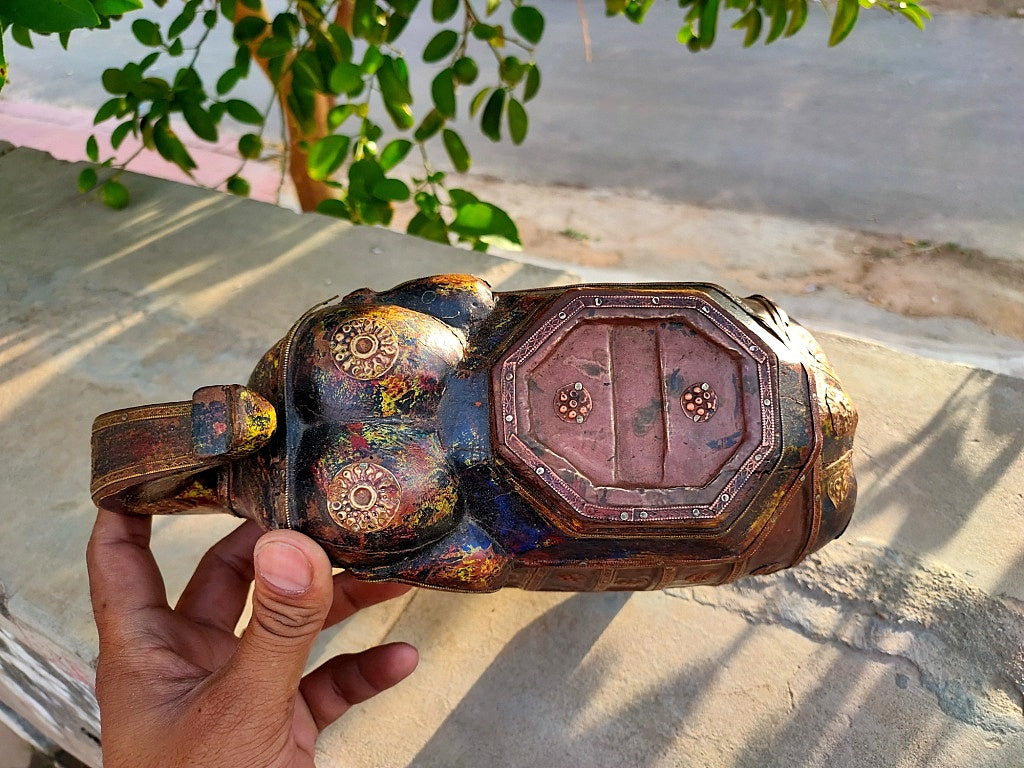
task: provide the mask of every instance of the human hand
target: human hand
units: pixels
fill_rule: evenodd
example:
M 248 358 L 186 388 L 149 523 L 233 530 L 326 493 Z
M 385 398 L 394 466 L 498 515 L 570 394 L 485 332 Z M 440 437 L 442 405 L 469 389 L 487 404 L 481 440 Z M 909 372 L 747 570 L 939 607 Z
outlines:
M 256 523 L 246 522 L 210 549 L 202 559 L 175 608 L 168 606 L 163 580 L 149 547 L 152 519 L 100 510 L 88 547 L 87 558 L 93 606 L 99 634 L 97 693 L 101 713 L 104 768 L 169 768 L 173 766 L 232 768 L 312 766 L 317 734 L 352 706 L 399 682 L 413 671 L 419 659 L 415 648 L 400 642 L 335 657 L 303 677 L 308 656 L 320 630 L 346 619 L 361 608 L 404 594 L 408 587 L 396 584 L 360 582 L 345 571 L 334 577 L 326 554 L 313 540 L 294 531 L 282 530 L 262 534 Z M 255 574 L 253 615 L 240 639 L 233 634 Z

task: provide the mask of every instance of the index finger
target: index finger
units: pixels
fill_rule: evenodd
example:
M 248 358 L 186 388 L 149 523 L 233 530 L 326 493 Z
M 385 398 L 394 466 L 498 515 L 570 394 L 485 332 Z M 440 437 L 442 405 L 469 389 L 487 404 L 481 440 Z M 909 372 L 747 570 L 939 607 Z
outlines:
M 151 518 L 147 516 L 126 515 L 99 508 L 86 555 L 93 609 L 101 641 L 108 632 L 129 629 L 140 614 L 155 609 L 168 609 L 165 586 L 157 564 L 149 547 L 151 528 Z

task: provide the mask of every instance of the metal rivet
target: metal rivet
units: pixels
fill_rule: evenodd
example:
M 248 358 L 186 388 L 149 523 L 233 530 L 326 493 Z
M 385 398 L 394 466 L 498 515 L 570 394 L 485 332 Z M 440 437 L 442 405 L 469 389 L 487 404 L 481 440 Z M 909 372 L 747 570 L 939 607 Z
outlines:
M 601 298 L 595 298 L 594 301 L 595 306 L 599 306 L 603 303 Z
M 702 311 L 707 314 L 710 313 L 710 309 L 706 306 L 704 306 L 703 308 L 702 306 Z
M 706 382 L 701 384 L 701 389 L 705 391 L 707 391 L 709 388 L 708 382 L 707 384 Z
M 507 422 L 511 422 L 514 420 L 514 416 L 511 414 L 505 416 L 505 421 Z
M 368 463 L 366 462 L 361 462 L 359 465 L 360 469 L 367 469 L 368 467 Z
M 722 494 L 721 498 L 723 502 L 728 502 L 730 499 L 730 495 L 727 493 L 723 494 Z
M 801 475 L 799 479 L 801 483 L 802 482 L 805 481 L 805 475 Z
M 543 475 L 545 470 L 543 466 L 538 466 L 535 471 L 536 471 L 536 474 L 541 475 Z
M 566 319 L 567 316 L 565 312 L 559 312 L 558 317 L 562 320 Z
M 575 382 L 574 385 L 574 389 L 578 391 L 582 389 L 582 385 L 583 386 L 581 382 Z
M 762 454 L 755 454 L 754 457 L 755 461 L 759 461 L 763 458 Z
M 512 372 L 508 372 L 507 374 L 506 372 L 505 378 L 507 381 L 511 381 L 514 379 L 514 375 Z
M 620 519 L 623 520 L 628 520 L 629 518 L 629 513 L 625 512 L 621 512 L 623 513 L 620 513 Z
M 651 301 L 653 302 L 651 303 L 656 305 L 660 303 L 660 298 L 658 297 L 652 297 Z
M 582 424 L 584 421 L 584 417 L 582 416 L 577 416 L 576 418 L 576 422 L 580 424 Z
M 640 511 L 639 516 L 642 518 L 647 518 L 648 516 L 648 512 L 644 510 Z
M 764 402 L 764 405 L 769 406 L 773 403 L 772 402 L 771 399 L 767 398 L 765 398 L 763 402 Z

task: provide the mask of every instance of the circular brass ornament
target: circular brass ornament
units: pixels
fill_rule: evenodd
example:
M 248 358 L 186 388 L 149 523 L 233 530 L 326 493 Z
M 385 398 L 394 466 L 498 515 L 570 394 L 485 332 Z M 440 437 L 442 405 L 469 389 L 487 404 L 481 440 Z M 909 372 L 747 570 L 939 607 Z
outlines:
M 580 381 L 560 387 L 554 398 L 554 409 L 559 418 L 565 422 L 582 424 L 592 411 L 593 406 L 591 396 Z
M 359 380 L 370 380 L 380 377 L 392 367 L 397 359 L 399 348 L 398 341 L 393 331 L 384 321 L 372 318 L 357 318 L 346 321 L 338 328 L 330 342 L 330 349 L 335 365 L 345 373 Z
M 717 409 L 718 400 L 717 395 L 707 382 L 701 382 L 693 385 L 684 392 L 679 401 L 685 414 L 695 422 L 706 422 L 714 415 Z
M 401 499 L 401 486 L 393 474 L 384 467 L 372 462 L 354 462 L 343 467 L 330 482 L 327 490 L 328 510 L 332 518 L 341 526 L 355 533 L 370 533 L 384 528 L 393 520 Z

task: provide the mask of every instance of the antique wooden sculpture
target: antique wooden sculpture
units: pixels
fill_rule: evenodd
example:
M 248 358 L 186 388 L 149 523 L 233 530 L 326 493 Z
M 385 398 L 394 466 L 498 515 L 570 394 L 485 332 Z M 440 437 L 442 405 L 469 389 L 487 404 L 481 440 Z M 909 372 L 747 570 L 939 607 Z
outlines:
M 369 580 L 395 580 L 457 591 L 491 591 L 505 586 L 561 590 L 642 590 L 689 584 L 713 584 L 788 567 L 842 533 L 852 514 L 857 489 L 850 460 L 857 414 L 820 347 L 808 333 L 764 297 L 737 298 L 709 284 L 599 285 L 492 294 L 487 284 L 473 277 L 453 275 L 419 279 L 380 294 L 366 289 L 308 311 L 260 361 L 247 385 L 202 387 L 190 401 L 133 408 L 102 415 L 94 422 L 92 494 L 96 503 L 127 513 L 152 514 L 221 508 L 273 528 L 292 527 L 320 541 L 334 562 Z

